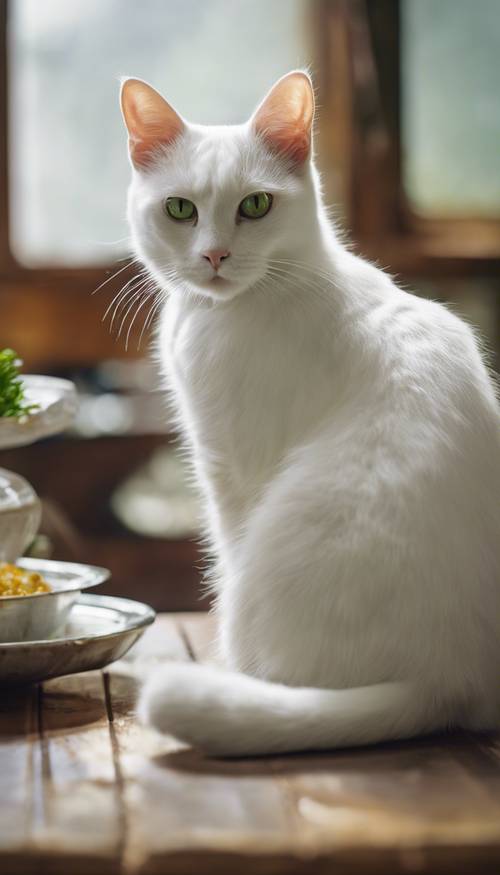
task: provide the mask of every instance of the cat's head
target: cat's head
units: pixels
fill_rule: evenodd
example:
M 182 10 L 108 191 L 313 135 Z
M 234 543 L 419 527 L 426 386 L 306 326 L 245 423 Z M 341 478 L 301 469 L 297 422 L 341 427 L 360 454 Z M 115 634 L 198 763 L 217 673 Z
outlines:
M 190 291 L 219 300 L 232 298 L 250 288 L 256 288 L 267 274 L 278 280 L 288 268 L 283 262 L 298 258 L 313 225 L 317 207 L 315 179 L 311 159 L 311 133 L 314 111 L 314 96 L 309 76 L 297 70 L 280 79 L 259 106 L 249 121 L 242 125 L 209 127 L 188 123 L 151 86 L 137 79 L 127 79 L 122 85 L 121 106 L 129 137 L 129 152 L 133 170 L 129 196 L 128 214 L 135 250 L 159 282 L 164 285 L 171 280 Z

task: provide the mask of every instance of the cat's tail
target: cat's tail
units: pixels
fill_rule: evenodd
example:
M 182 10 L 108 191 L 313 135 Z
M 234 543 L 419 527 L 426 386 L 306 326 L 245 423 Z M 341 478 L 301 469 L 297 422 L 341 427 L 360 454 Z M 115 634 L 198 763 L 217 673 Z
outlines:
M 412 687 L 403 683 L 391 682 L 364 687 L 336 690 L 292 687 L 271 683 L 241 674 L 196 664 L 172 663 L 154 675 L 145 685 L 139 705 L 139 718 L 160 730 L 213 755 L 226 756 L 257 755 L 313 749 L 323 749 L 370 744 L 392 739 L 410 737 L 435 726 L 423 709 L 422 699 Z

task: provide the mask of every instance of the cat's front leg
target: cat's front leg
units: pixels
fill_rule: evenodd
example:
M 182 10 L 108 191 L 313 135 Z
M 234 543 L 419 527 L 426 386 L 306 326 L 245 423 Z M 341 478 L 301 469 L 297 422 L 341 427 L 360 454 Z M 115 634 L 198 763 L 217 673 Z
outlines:
M 238 548 L 243 533 L 248 512 L 246 506 L 248 499 L 240 494 L 225 473 L 218 469 L 210 472 L 198 470 L 198 480 L 201 484 L 204 511 L 203 516 L 203 533 L 212 561 L 206 576 L 206 583 L 217 596 L 228 586 L 235 566 Z

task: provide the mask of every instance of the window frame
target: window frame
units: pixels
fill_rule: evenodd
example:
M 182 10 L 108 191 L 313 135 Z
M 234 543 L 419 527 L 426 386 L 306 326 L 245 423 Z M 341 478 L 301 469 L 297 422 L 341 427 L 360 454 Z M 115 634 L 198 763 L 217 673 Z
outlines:
M 0 281 L 18 281 L 29 280 L 64 284 L 69 280 L 85 283 L 87 287 L 95 281 L 99 283 L 108 269 L 113 270 L 113 265 L 102 264 L 88 267 L 51 266 L 41 267 L 27 267 L 16 259 L 10 247 L 10 211 L 9 198 L 10 180 L 9 157 L 9 81 L 8 58 L 8 30 L 9 8 L 14 0 L 0 0 L 0 179 L 2 183 L 0 187 Z
M 429 219 L 418 215 L 412 210 L 402 185 L 401 100 L 401 1 L 395 0 L 322 0 L 321 21 L 323 34 L 336 32 L 337 54 L 332 52 L 333 39 L 325 35 L 328 77 L 324 84 L 327 107 L 346 103 L 346 97 L 334 97 L 339 88 L 348 93 L 350 133 L 343 135 L 344 149 L 351 150 L 349 155 L 338 156 L 348 175 L 344 183 L 344 199 L 347 224 L 360 251 L 392 270 L 407 276 L 435 276 L 498 275 L 500 270 L 500 219 L 466 217 Z M 335 126 L 338 120 L 329 112 L 324 121 L 327 127 Z
M 133 341 L 127 350 L 109 332 L 105 325 L 98 331 L 110 295 L 91 295 L 94 290 L 113 275 L 122 265 L 118 263 L 86 267 L 26 267 L 16 260 L 10 248 L 9 229 L 9 142 L 8 21 L 10 0 L 0 0 L 0 307 L 3 315 L 0 330 L 0 347 L 8 345 L 18 350 L 24 358 L 26 368 L 56 368 L 88 366 L 106 358 L 137 357 L 141 355 Z M 133 276 L 134 270 L 127 268 L 120 273 L 118 289 Z M 111 281 L 108 287 L 117 292 L 117 286 Z M 68 326 L 67 330 L 61 332 L 61 326 Z
M 330 167 L 336 190 L 327 190 L 328 201 L 341 202 L 346 225 L 358 251 L 392 271 L 405 277 L 500 276 L 500 220 L 449 219 L 427 220 L 413 214 L 403 192 L 401 178 L 400 99 L 400 0 L 316 0 L 311 10 L 317 54 L 315 69 L 322 122 L 318 151 L 325 167 Z M 140 355 L 133 342 L 127 352 L 105 328 L 96 332 L 110 294 L 92 296 L 92 292 L 122 265 L 71 268 L 63 267 L 28 268 L 16 262 L 9 245 L 8 69 L 8 26 L 9 0 L 0 1 L 0 220 L 0 299 L 3 318 L 0 333 L 0 344 L 26 350 L 27 365 L 34 368 L 87 365 L 106 358 Z M 132 269 L 120 273 L 120 285 L 132 276 Z M 75 327 L 61 333 L 61 325 Z M 116 283 L 110 282 L 108 288 L 116 291 Z

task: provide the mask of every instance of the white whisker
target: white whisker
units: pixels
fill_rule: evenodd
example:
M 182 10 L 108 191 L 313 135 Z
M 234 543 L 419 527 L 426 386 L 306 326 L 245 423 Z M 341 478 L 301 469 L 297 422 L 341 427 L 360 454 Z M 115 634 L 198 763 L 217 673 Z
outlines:
M 104 322 L 106 319 L 114 304 L 119 301 L 121 297 L 125 295 L 130 286 L 137 281 L 141 279 L 141 272 L 140 272 L 127 281 L 114 297 L 106 309 L 101 321 Z
M 115 278 L 125 270 L 131 266 L 136 260 L 135 258 L 132 258 L 127 261 L 127 263 L 120 268 L 114 273 L 109 277 L 102 282 L 99 286 L 92 291 L 91 295 L 95 294 L 99 291 L 112 280 Z

